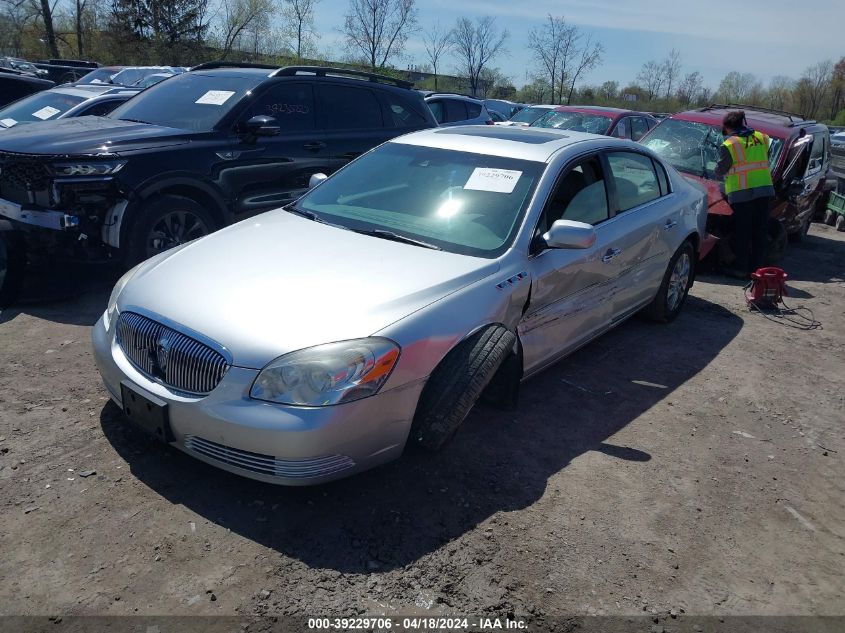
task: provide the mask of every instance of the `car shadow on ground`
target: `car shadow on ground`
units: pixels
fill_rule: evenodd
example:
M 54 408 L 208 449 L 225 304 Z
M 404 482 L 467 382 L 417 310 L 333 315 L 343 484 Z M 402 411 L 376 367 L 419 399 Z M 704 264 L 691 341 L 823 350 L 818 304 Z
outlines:
M 117 265 L 57 262 L 53 263 L 43 262 L 37 266 L 27 269 L 23 282 L 23 289 L 12 305 L 0 311 L 0 324 L 13 320 L 20 314 L 29 314 L 45 320 L 72 325 L 93 325 L 105 309 L 112 288 L 122 273 Z
M 234 532 L 313 567 L 333 569 L 345 573 L 361 573 L 402 567 L 452 541 L 498 512 L 525 509 L 543 496 L 550 477 L 562 471 L 579 455 L 595 450 L 616 459 L 643 462 L 651 459 L 646 446 L 619 446 L 609 438 L 705 368 L 740 331 L 742 320 L 724 308 L 692 296 L 676 322 L 662 326 L 635 318 L 524 384 L 519 405 L 513 412 L 476 407 L 450 446 L 437 454 L 409 451 L 398 461 L 345 480 L 310 488 L 287 488 L 260 483 L 220 471 L 166 446 L 155 444 L 126 423 L 119 408 L 110 402 L 101 411 L 101 426 L 108 440 L 129 465 L 134 476 L 170 502 L 181 505 Z

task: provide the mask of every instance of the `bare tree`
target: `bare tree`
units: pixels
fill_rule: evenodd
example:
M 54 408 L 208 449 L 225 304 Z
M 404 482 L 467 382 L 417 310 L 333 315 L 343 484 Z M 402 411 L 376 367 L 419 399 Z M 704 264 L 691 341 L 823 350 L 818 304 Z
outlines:
M 700 92 L 703 86 L 703 76 L 697 71 L 686 74 L 680 83 L 677 90 L 677 97 L 680 103 L 684 105 L 690 105 Z
M 476 18 L 474 24 L 468 17 L 459 18 L 452 32 L 451 38 L 459 61 L 460 72 L 468 79 L 472 94 L 476 96 L 479 86 L 482 72 L 489 62 L 493 60 L 497 55 L 505 50 L 504 46 L 509 34 L 506 29 L 499 31 L 495 24 L 495 18 L 488 16 Z
M 434 76 L 434 90 L 438 91 L 438 65 L 444 55 L 448 54 L 453 46 L 451 32 L 442 28 L 438 21 L 431 30 L 424 32 L 422 38 L 427 58 L 432 67 Z
M 566 103 L 570 105 L 577 81 L 587 72 L 600 64 L 604 50 L 602 44 L 592 41 L 592 36 L 588 35 L 585 43 L 580 49 L 580 55 L 577 59 L 569 84 L 569 91 Z
M 746 100 L 752 93 L 758 83 L 755 77 L 752 73 L 740 73 L 736 71 L 732 71 L 725 76 L 720 83 L 717 93 L 717 98 L 728 104 L 733 103 L 740 103 Z
M 659 94 L 665 81 L 664 68 L 663 64 L 653 60 L 643 64 L 639 73 L 637 74 L 636 79 L 641 88 L 645 91 L 648 101 L 654 100 Z
M 833 76 L 833 62 L 829 60 L 818 63 L 808 68 L 803 75 L 799 84 L 803 93 L 802 96 L 806 105 L 806 110 L 802 113 L 812 118 L 816 116 L 822 103 L 831 87 Z
M 616 81 L 606 81 L 598 88 L 598 93 L 604 101 L 608 102 L 616 100 L 619 94 L 619 83 Z
M 293 43 L 292 47 L 298 59 L 302 59 L 306 55 L 314 54 L 316 47 L 316 41 L 319 37 L 314 25 L 314 11 L 319 0 L 282 0 L 283 7 L 282 14 L 285 24 L 283 31 Z
M 388 60 L 401 54 L 409 35 L 416 27 L 416 15 L 415 0 L 350 0 L 349 12 L 345 17 L 344 25 L 342 30 L 346 37 L 347 45 L 352 51 L 362 54 L 373 70 L 385 66 Z
M 663 62 L 663 72 L 665 80 L 666 91 L 665 94 L 667 99 L 671 98 L 672 94 L 672 90 L 680 76 L 681 68 L 681 59 L 680 54 L 677 50 L 672 49 L 669 54 Z
M 221 7 L 222 15 L 220 29 L 221 48 L 220 59 L 226 59 L 242 36 L 257 22 L 261 21 L 272 12 L 273 6 L 269 0 L 224 0 Z
M 792 94 L 795 88 L 795 82 L 787 76 L 775 76 L 770 81 L 767 93 L 767 107 L 779 110 L 786 110 L 789 106 Z
M 549 14 L 546 21 L 540 29 L 530 29 L 528 45 L 541 69 L 541 73 L 548 77 L 548 82 L 552 89 L 552 99 L 554 99 L 554 88 L 566 79 L 564 70 L 562 79 L 558 77 L 562 70 L 566 68 L 571 59 L 578 31 L 576 26 L 568 24 L 563 16 L 555 17 Z
M 842 57 L 834 66 L 832 74 L 830 118 L 835 119 L 838 113 L 845 103 L 845 57 Z

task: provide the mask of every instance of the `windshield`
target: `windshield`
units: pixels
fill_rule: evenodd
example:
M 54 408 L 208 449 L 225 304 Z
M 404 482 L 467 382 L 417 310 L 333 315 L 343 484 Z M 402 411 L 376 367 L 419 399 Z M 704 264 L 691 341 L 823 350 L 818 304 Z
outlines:
M 11 60 L 11 65 L 15 68 L 19 70 L 31 72 L 37 72 L 37 69 L 32 63 L 20 60 Z
M 178 75 L 150 87 L 114 110 L 109 117 L 146 123 L 198 132 L 210 131 L 255 84 L 253 80 L 242 77 L 211 75 L 191 72 Z
M 166 74 L 154 74 L 140 80 L 132 85 L 135 87 L 147 88 L 160 82 L 174 75 Z
M 549 108 L 528 107 L 519 111 L 519 112 L 512 116 L 510 120 L 514 122 L 531 124 L 544 114 L 549 112 Z
M 531 126 L 538 127 L 571 130 L 603 135 L 606 134 L 613 120 L 606 116 L 600 115 L 567 111 L 561 112 L 550 111 L 546 113 L 534 122 Z
M 76 82 L 79 84 L 97 84 L 110 83 L 112 78 L 120 71 L 112 68 L 100 68 L 89 73 Z
M 501 254 L 512 244 L 531 195 L 545 167 L 543 163 L 395 143 L 387 143 L 353 162 L 299 200 L 294 208 L 313 213 L 321 220 L 358 231 L 386 231 L 433 245 L 450 252 L 492 258 Z
M 719 128 L 706 124 L 673 119 L 665 119 L 650 132 L 642 141 L 644 145 L 656 153 L 680 171 L 713 180 L 717 179 L 714 172 L 719 156 L 719 149 L 724 140 Z M 783 145 L 782 139 L 772 137 L 768 153 L 770 168 L 774 170 Z
M 84 101 L 85 97 L 49 91 L 45 91 L 28 96 L 0 109 L 0 125 L 7 128 L 15 125 L 59 118 L 70 109 Z

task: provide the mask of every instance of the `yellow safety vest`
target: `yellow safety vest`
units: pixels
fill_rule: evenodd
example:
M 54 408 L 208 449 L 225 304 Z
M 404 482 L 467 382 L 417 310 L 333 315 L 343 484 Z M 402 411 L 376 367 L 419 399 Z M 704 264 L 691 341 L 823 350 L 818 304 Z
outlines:
M 768 159 L 768 150 L 770 143 L 770 138 L 762 132 L 756 131 L 746 137 L 732 136 L 727 138 L 723 143 L 732 157 L 732 165 L 725 178 L 725 192 L 730 198 L 730 194 L 743 190 L 752 189 L 760 187 L 772 187 L 773 182 Z

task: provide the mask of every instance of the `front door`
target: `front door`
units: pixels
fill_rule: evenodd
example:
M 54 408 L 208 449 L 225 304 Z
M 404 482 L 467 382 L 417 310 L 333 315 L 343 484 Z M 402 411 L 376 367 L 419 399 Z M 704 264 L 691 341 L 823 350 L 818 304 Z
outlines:
M 242 217 L 282 206 L 299 196 L 307 189 L 310 176 L 317 173 L 330 171 L 323 134 L 316 128 L 315 99 L 311 83 L 280 81 L 258 96 L 239 118 L 235 130 L 237 134 L 229 148 L 217 152 L 216 179 L 220 181 L 223 190 L 232 192 L 236 217 Z M 252 138 L 245 137 L 243 133 L 246 121 L 257 115 L 270 116 L 277 121 L 281 129 L 280 135 Z
M 526 374 L 536 371 L 583 344 L 606 329 L 610 320 L 616 270 L 613 261 L 615 245 L 613 230 L 608 230 L 609 208 L 603 168 L 599 156 L 593 155 L 579 160 L 566 168 L 547 204 L 535 233 L 540 236 L 559 218 L 591 223 L 596 227 L 597 241 L 589 249 L 550 249 L 539 246 L 529 260 L 529 273 L 532 285 L 529 307 L 518 329 L 523 348 L 523 361 Z

